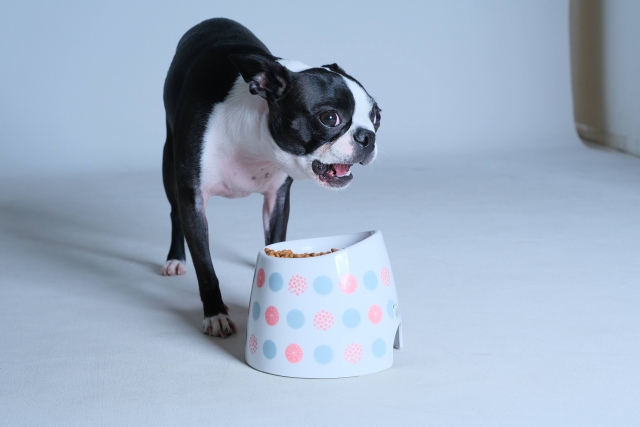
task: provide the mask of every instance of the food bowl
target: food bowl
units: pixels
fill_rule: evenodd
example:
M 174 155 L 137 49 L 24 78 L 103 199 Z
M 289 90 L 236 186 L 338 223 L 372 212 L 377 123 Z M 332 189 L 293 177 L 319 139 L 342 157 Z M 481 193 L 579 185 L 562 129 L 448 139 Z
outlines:
M 250 366 L 260 371 L 283 376 L 309 378 L 333 378 L 355 376 L 377 372 L 391 367 L 393 362 L 393 348 L 402 348 L 401 320 L 394 278 L 381 231 L 370 231 L 355 234 L 281 242 L 267 247 L 274 250 L 289 249 L 296 253 L 325 252 L 337 247 L 337 252 L 310 258 L 279 258 L 268 256 L 262 249 L 258 254 L 251 293 L 245 352 L 245 359 Z

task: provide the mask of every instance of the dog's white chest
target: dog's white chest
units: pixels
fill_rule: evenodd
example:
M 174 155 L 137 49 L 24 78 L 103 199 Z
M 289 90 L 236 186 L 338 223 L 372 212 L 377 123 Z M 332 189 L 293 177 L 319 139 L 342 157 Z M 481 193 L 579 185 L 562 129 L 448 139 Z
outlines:
M 211 154 L 202 160 L 201 179 L 202 192 L 208 196 L 215 195 L 230 198 L 246 197 L 253 193 L 259 193 L 263 194 L 274 192 L 281 186 L 286 178 L 286 174 L 270 163 L 243 159 L 241 153 L 226 153 L 215 149 L 211 150 L 205 150 L 205 154 Z
M 265 124 L 267 107 L 265 100 L 249 93 L 244 82 L 240 80 L 234 87 L 225 101 L 216 105 L 209 117 L 204 137 L 201 164 L 200 182 L 203 193 L 207 196 L 217 195 L 229 198 L 245 197 L 253 193 L 268 193 L 277 191 L 287 177 L 273 161 L 274 155 L 274 147 Z

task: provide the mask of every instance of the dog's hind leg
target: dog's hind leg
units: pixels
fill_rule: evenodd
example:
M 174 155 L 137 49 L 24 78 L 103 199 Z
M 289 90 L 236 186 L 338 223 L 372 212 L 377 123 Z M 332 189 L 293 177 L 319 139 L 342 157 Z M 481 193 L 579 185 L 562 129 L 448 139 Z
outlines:
M 177 188 L 174 158 L 174 149 L 172 132 L 167 122 L 167 135 L 163 155 L 163 163 L 162 168 L 164 188 L 171 207 L 171 223 L 172 227 L 171 244 L 166 262 L 162 269 L 162 275 L 167 276 L 182 275 L 186 273 L 185 239 L 179 210 Z

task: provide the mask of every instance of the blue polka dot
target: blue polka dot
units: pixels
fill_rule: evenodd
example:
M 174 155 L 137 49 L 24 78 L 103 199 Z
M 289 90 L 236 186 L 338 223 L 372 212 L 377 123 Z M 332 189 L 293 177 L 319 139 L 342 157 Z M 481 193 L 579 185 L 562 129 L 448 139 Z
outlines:
M 276 346 L 274 342 L 270 340 L 268 340 L 264 342 L 263 347 L 263 352 L 266 358 L 268 359 L 272 359 L 276 356 L 277 350 Z
M 383 357 L 386 351 L 386 345 L 384 340 L 382 339 L 378 339 L 373 342 L 372 347 L 372 352 L 374 356 L 379 358 Z
M 301 328 L 304 324 L 305 323 L 305 319 L 304 314 L 299 310 L 295 310 L 296 309 L 289 311 L 289 312 L 286 317 L 287 324 L 293 329 L 297 329 Z
M 333 282 L 329 277 L 325 276 L 319 276 L 314 280 L 313 287 L 316 292 L 321 295 L 327 295 L 332 291 L 333 287 Z
M 364 284 L 365 287 L 370 290 L 374 290 L 377 287 L 378 283 L 378 279 L 375 273 L 371 271 L 368 271 L 364 276 L 363 280 Z
M 257 321 L 260 316 L 261 310 L 260 305 L 257 300 L 253 303 L 252 310 L 252 318 Z
M 360 324 L 361 318 L 360 314 L 357 310 L 353 309 L 349 309 L 343 313 L 342 319 L 344 324 L 344 325 L 350 328 L 354 328 L 358 326 Z
M 392 319 L 395 319 L 395 313 L 393 308 L 394 302 L 393 300 L 389 300 L 387 306 L 387 311 L 389 315 Z
M 324 345 L 320 345 L 315 349 L 314 354 L 314 358 L 318 363 L 322 364 L 326 364 L 330 363 L 333 359 L 333 351 L 330 346 Z
M 272 291 L 277 292 L 281 290 L 284 282 L 282 276 L 278 273 L 273 273 L 270 275 L 269 282 L 269 286 Z

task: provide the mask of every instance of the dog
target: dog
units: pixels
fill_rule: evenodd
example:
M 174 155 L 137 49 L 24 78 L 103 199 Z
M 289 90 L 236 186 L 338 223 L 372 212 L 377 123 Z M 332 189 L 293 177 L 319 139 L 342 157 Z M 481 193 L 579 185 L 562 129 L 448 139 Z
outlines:
M 238 331 L 222 298 L 219 283 L 211 260 L 205 207 L 209 198 L 215 195 L 230 198 L 245 197 L 253 193 L 263 194 L 263 224 L 266 245 L 285 240 L 290 207 L 290 188 L 294 180 L 312 179 L 320 186 L 333 189 L 345 188 L 352 180 L 351 166 L 357 163 L 367 165 L 375 159 L 377 151 L 375 140 L 381 117 L 378 105 L 361 84 L 336 64 L 311 67 L 300 62 L 276 58 L 253 33 L 237 22 L 222 17 L 204 21 L 187 31 L 179 42 L 165 81 L 163 99 L 166 112 L 166 141 L 163 154 L 163 182 L 171 210 L 172 235 L 170 249 L 161 274 L 168 276 L 186 274 L 185 237 L 195 266 L 204 313 L 202 329 L 205 334 L 224 338 Z

